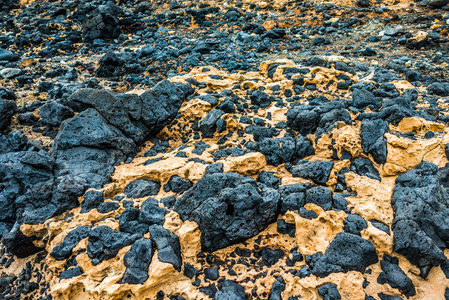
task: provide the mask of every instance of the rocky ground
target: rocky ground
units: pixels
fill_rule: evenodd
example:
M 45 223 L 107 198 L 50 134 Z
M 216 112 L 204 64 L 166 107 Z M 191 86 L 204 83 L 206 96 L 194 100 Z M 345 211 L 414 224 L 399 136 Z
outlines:
M 145 1 L 21 0 L 0 0 L 0 299 L 217 299 L 221 300 L 258 299 L 367 299 L 386 300 L 413 299 L 449 299 L 449 124 L 449 0 L 425 0 L 421 2 L 369 0 L 321 2 L 305 1 Z

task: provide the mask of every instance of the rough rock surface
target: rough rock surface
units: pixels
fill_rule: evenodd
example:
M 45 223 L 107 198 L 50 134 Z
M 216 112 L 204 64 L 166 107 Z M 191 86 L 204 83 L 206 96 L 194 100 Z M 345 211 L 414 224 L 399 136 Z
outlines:
M 0 299 L 137 299 L 176 300 L 199 299 L 261 299 L 265 300 L 328 299 L 449 299 L 448 226 L 449 82 L 449 19 L 447 0 L 404 1 L 286 1 L 155 1 L 3 0 L 0 9 Z

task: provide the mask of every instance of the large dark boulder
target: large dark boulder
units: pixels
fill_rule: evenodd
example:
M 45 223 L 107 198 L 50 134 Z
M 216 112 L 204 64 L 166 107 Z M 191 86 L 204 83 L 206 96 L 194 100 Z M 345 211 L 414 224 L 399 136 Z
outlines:
M 365 89 L 355 89 L 352 94 L 352 101 L 353 101 L 352 105 L 359 109 L 363 110 L 367 107 L 375 108 L 375 109 L 380 107 L 380 103 L 373 94 L 369 91 Z
M 209 138 L 213 137 L 214 134 L 217 129 L 217 121 L 225 114 L 222 110 L 218 109 L 212 109 L 200 123 L 200 130 L 202 133 L 204 138 Z
M 291 172 L 294 177 L 300 177 L 306 179 L 311 179 L 314 183 L 322 185 L 326 185 L 326 181 L 327 182 L 334 163 L 331 161 L 308 161 L 304 160 L 299 162 L 296 166 L 292 168 Z
M 120 216 L 119 223 L 119 225 L 120 231 L 125 232 L 132 234 L 138 234 L 142 236 L 146 233 L 148 232 L 148 225 L 143 223 L 139 222 L 139 216 L 140 210 L 136 208 L 132 207 L 127 207 Z
M 173 120 L 186 96 L 192 93 L 193 90 L 190 84 L 174 84 L 167 80 L 165 80 L 158 83 L 157 85 L 143 93 L 140 97 L 142 101 L 142 122 L 146 125 L 148 134 L 156 134 L 166 125 Z
M 54 142 L 56 150 L 61 150 L 70 149 L 76 147 L 85 147 L 105 149 L 112 149 L 127 155 L 134 153 L 137 149 L 135 144 L 132 139 L 127 138 L 121 131 L 112 125 L 95 109 L 90 108 L 76 115 L 75 117 L 64 122 L 63 123 Z
M 85 213 L 88 212 L 93 209 L 98 207 L 100 204 L 104 202 L 104 196 L 103 192 L 92 190 L 85 193 L 83 198 L 83 202 L 81 204 L 82 210 L 81 208 L 81 213 Z
M 384 135 L 388 130 L 388 123 L 380 119 L 375 120 L 363 120 L 361 126 L 361 134 L 360 134 L 362 142 L 361 143 L 363 151 L 372 155 L 376 163 L 381 164 L 386 163 L 387 153 L 387 148 L 386 139 Z
M 134 243 L 129 251 L 125 254 L 124 258 L 124 262 L 126 269 L 124 274 L 120 282 L 122 283 L 135 284 L 141 284 L 145 282 L 149 277 L 148 270 L 150 264 L 154 253 L 154 246 L 152 241 L 144 238 L 141 238 Z
M 283 163 L 289 162 L 293 159 L 296 152 L 296 144 L 294 139 L 289 137 L 285 137 L 283 138 L 266 138 L 258 143 L 258 147 L 260 152 L 265 155 L 265 158 L 268 164 L 272 165 L 277 166 Z
M 102 261 L 110 259 L 116 256 L 119 250 L 134 243 L 141 236 L 137 235 L 132 235 L 128 233 L 119 232 L 107 226 L 100 226 L 93 229 L 89 232 L 87 250 L 88 257 L 92 259 L 92 264 L 96 265 L 102 262 Z
M 157 200 L 152 198 L 149 198 L 143 202 L 141 206 L 141 210 L 140 210 L 138 219 L 140 223 L 151 225 L 155 224 L 159 225 L 163 225 L 165 220 L 165 215 L 169 212 L 167 209 L 159 207 L 158 205 L 158 201 Z
M 276 190 L 268 188 L 259 189 L 256 181 L 249 177 L 244 177 L 235 173 L 215 173 L 206 175 L 180 197 L 175 204 L 174 208 L 181 216 L 183 220 L 187 219 L 197 222 L 202 233 L 201 238 L 203 251 L 214 251 L 245 240 L 256 235 L 263 230 L 276 219 L 279 211 L 280 195 Z
M 63 260 L 69 258 L 72 253 L 72 249 L 83 239 L 88 237 L 89 233 L 88 227 L 84 226 L 79 226 L 67 234 L 63 241 L 60 245 L 55 246 L 50 254 L 52 256 L 57 260 Z
M 158 251 L 158 258 L 160 261 L 172 264 L 176 270 L 180 271 L 182 266 L 181 249 L 178 236 L 172 233 L 161 225 L 154 224 L 149 227 L 150 237 L 155 243 Z
M 378 276 L 377 282 L 381 284 L 389 284 L 393 288 L 401 290 L 407 297 L 413 296 L 416 294 L 415 287 L 411 279 L 405 274 L 403 270 L 399 267 L 397 259 L 393 259 L 389 257 L 387 257 L 380 262 L 381 266 L 383 272 Z
M 319 287 L 318 286 L 318 291 L 319 295 L 323 297 L 323 300 L 340 300 L 341 298 L 341 296 L 338 290 L 336 285 L 331 283 L 326 283 L 328 284 L 324 284 Z
M 44 104 L 40 109 L 41 122 L 45 125 L 55 127 L 59 127 L 63 121 L 74 116 L 73 110 L 66 106 L 52 100 L 51 102 Z
M 445 97 L 449 95 L 449 83 L 447 82 L 435 82 L 428 86 L 428 92 L 431 94 L 440 96 Z
M 275 282 L 273 283 L 272 288 L 270 292 L 269 300 L 282 300 L 282 293 L 285 289 L 286 285 L 284 279 L 281 277 L 277 277 Z
M 432 266 L 439 265 L 446 261 L 446 257 L 443 251 L 448 245 L 449 241 L 448 228 L 449 230 L 449 204 L 448 200 L 449 190 L 449 167 L 446 166 L 440 169 L 434 164 L 427 162 L 423 162 L 414 169 L 401 175 L 396 178 L 396 185 L 393 191 L 392 206 L 395 212 L 395 216 L 392 227 L 394 233 L 395 251 L 405 256 L 412 263 L 424 270 Z
M 168 183 L 164 186 L 164 191 L 169 192 L 167 191 L 172 191 L 176 193 L 182 193 L 191 188 L 193 184 L 190 180 L 182 178 L 177 175 L 173 175 L 170 179 Z
M 298 134 L 298 135 L 295 142 L 296 142 L 296 148 L 295 155 L 297 159 L 302 159 L 308 156 L 314 155 L 315 151 L 311 142 L 304 136 L 300 134 Z
M 125 67 L 126 61 L 123 59 L 116 53 L 112 51 L 108 51 L 99 61 L 99 66 L 96 71 L 97 76 L 106 78 L 118 76 L 121 76 L 125 74 Z
M 8 61 L 10 62 L 14 61 L 18 59 L 18 55 L 16 55 L 12 52 L 8 50 L 0 48 L 0 61 Z M 2 5 L 1 3 L 14 2 L 16 1 L 3 0 L 1 1 L 0 2 L 0 6 Z M 0 9 L 1 11 L 1 7 Z M 1 97 L 1 93 L 0 95 Z
M 359 158 L 352 160 L 350 170 L 360 175 L 369 177 L 369 178 L 377 180 L 381 180 L 379 173 L 372 163 L 369 159 Z
M 0 122 L 0 131 L 7 129 L 11 122 L 11 119 L 13 115 L 17 113 L 17 106 L 14 100 L 7 100 L 0 98 L 0 117 L 1 115 Z
M 159 190 L 160 190 L 161 184 L 158 182 L 150 180 L 142 179 L 138 180 L 133 181 L 126 186 L 124 190 L 125 195 L 129 198 L 141 198 L 147 196 L 152 196 L 158 194 Z
M 315 111 L 310 107 L 306 106 L 297 106 L 287 111 L 287 125 L 292 129 L 298 131 L 302 135 L 306 135 L 311 133 L 315 133 L 316 129 L 317 129 L 320 118 L 320 114 Z
M 2 232 L 4 245 L 11 249 L 11 252 L 19 256 L 29 254 L 32 249 L 36 249 L 36 247 L 29 245 L 31 240 L 24 237 L 21 233 L 19 227 L 24 222 L 32 224 L 36 224 L 52 215 L 52 208 L 48 205 L 51 198 L 54 179 L 53 170 L 54 160 L 43 151 L 39 152 L 28 151 L 19 151 L 0 154 L 0 198 L 1 208 L 0 221 Z M 19 144 L 28 142 L 25 137 Z
M 305 202 L 308 203 L 312 203 L 317 205 L 321 207 L 325 210 L 330 210 L 332 207 L 332 201 L 333 195 L 332 190 L 326 187 L 312 187 L 306 191 L 306 197 Z
M 117 38 L 121 33 L 119 22 L 112 10 L 108 11 L 96 12 L 90 15 L 83 25 L 82 27 L 83 37 L 84 41 L 91 42 L 96 39 L 110 39 Z
M 271 97 L 261 90 L 256 90 L 255 92 L 254 90 L 250 96 L 251 104 L 259 106 L 263 108 L 267 107 L 274 101 L 275 101 L 274 97 Z
M 369 241 L 364 239 L 359 236 L 344 232 L 341 232 L 335 237 L 324 254 L 315 264 L 313 268 L 313 274 L 319 277 L 325 277 L 332 273 L 344 272 L 345 273 L 351 271 L 365 272 L 365 269 L 370 265 L 378 262 L 378 259 L 375 246 Z
M 142 95 L 126 95 L 116 96 L 104 90 L 80 89 L 70 97 L 63 98 L 49 104 L 63 111 L 80 112 L 73 117 L 62 122 L 50 153 L 37 152 L 38 148 L 24 136 L 14 131 L 6 136 L 0 136 L 0 201 L 4 210 L 0 220 L 0 232 L 3 236 L 3 243 L 13 254 L 25 256 L 40 250 L 31 244 L 33 239 L 24 237 L 19 229 L 21 224 L 40 224 L 49 218 L 62 213 L 79 205 L 78 198 L 90 188 L 98 189 L 108 183 L 116 165 L 133 157 L 142 141 L 147 137 L 155 134 L 174 118 L 186 96 L 192 93 L 193 89 L 187 84 L 175 84 L 168 81 L 162 81 Z M 44 123 L 50 126 L 55 125 L 68 116 L 63 113 L 53 117 L 51 107 L 46 111 L 48 107 L 43 110 Z M 92 191 L 86 195 L 82 212 L 101 206 L 102 198 L 91 197 Z M 153 219 L 162 219 L 165 211 L 156 210 Z M 3 94 L 10 98 L 15 98 L 6 89 L 0 89 Z M 105 210 L 114 209 L 114 204 Z M 138 213 L 135 221 L 140 218 Z
M 218 300 L 231 300 L 229 299 L 238 300 L 247 300 L 248 298 L 246 294 L 245 293 L 245 289 L 239 284 L 229 280 L 225 280 L 219 287 L 218 290 L 215 295 L 215 299 Z

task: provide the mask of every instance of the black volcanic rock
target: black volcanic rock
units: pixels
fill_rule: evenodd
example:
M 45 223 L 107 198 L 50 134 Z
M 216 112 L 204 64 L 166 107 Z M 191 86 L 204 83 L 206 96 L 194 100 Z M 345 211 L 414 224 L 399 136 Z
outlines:
M 133 181 L 126 186 L 124 191 L 125 195 L 129 198 L 140 198 L 148 196 L 156 195 L 159 191 L 161 187 L 160 183 L 155 181 L 150 180 L 140 179 L 141 180 L 137 180 Z
M 385 121 L 379 120 L 362 120 L 361 131 L 362 147 L 363 151 L 372 155 L 374 160 L 379 164 L 385 164 L 387 156 L 387 150 L 386 139 L 383 134 L 388 131 L 388 125 Z
M 310 179 L 316 183 L 316 184 L 325 185 L 330 175 L 334 163 L 330 161 L 308 161 L 304 160 L 299 162 L 296 166 L 292 168 L 291 172 L 294 177 L 300 177 L 306 179 Z
M 318 292 L 323 298 L 323 300 L 340 300 L 341 298 L 341 296 L 338 290 L 336 285 L 331 283 L 326 283 L 328 284 L 324 284 L 319 287 L 318 288 Z
M 74 116 L 73 110 L 68 107 L 54 101 L 50 101 L 52 102 L 47 103 L 40 108 L 40 115 L 42 119 L 42 123 L 49 126 L 59 127 L 63 121 Z
M 0 115 L 2 116 L 0 119 L 0 131 L 7 129 L 10 124 L 12 116 L 17 113 L 17 106 L 14 100 L 5 100 L 1 98 L 0 99 Z
M 353 271 L 364 272 L 366 268 L 370 265 L 378 262 L 378 259 L 375 246 L 371 242 L 353 234 L 343 232 L 338 234 L 331 243 L 325 253 L 316 263 L 313 268 L 313 274 L 319 277 L 324 277 L 332 273 Z
M 286 162 L 290 162 L 294 158 L 296 147 L 295 141 L 293 138 L 286 137 L 282 138 L 266 138 L 258 143 L 259 151 L 265 155 L 266 160 L 268 164 L 276 166 Z
M 218 300 L 227 300 L 231 299 L 236 300 L 247 300 L 248 298 L 246 294 L 245 293 L 245 289 L 239 284 L 229 280 L 225 280 L 219 287 L 218 290 L 215 295 L 215 299 Z
M 132 235 L 127 233 L 123 233 L 115 230 L 107 226 L 100 226 L 93 229 L 89 232 L 87 250 L 88 257 L 92 259 L 92 264 L 96 265 L 102 262 L 102 261 L 110 259 L 116 256 L 119 250 L 126 246 L 133 244 L 140 236 L 138 235 Z
M 147 280 L 149 276 L 148 271 L 149 266 L 151 262 L 154 252 L 154 247 L 152 241 L 144 238 L 138 240 L 132 245 L 130 250 L 125 254 L 124 258 L 124 262 L 126 269 L 124 274 L 120 282 L 122 283 L 135 284 L 141 284 Z
M 72 253 L 72 249 L 83 239 L 88 237 L 89 233 L 89 229 L 85 226 L 78 226 L 67 234 L 63 241 L 60 245 L 55 246 L 50 254 L 52 256 L 57 260 L 63 260 L 69 258 Z
M 164 191 L 172 191 L 176 193 L 182 193 L 192 187 L 193 183 L 190 180 L 184 179 L 176 175 L 173 175 L 168 182 L 164 187 Z
M 180 197 L 175 204 L 174 210 L 178 212 L 184 220 L 188 219 L 197 222 L 202 233 L 201 237 L 202 247 L 205 251 L 214 251 L 245 240 L 255 235 L 264 229 L 277 218 L 280 196 L 276 190 L 268 188 L 261 190 L 257 187 L 257 183 L 254 179 L 233 173 L 215 173 L 206 175 Z
M 155 134 L 173 119 L 187 95 L 193 93 L 189 84 L 174 84 L 168 81 L 162 81 L 142 95 L 116 97 L 111 93 L 104 90 L 88 89 L 81 89 L 60 102 L 79 114 L 62 122 L 50 153 L 32 154 L 36 147 L 25 139 L 18 139 L 16 133 L 0 138 L 0 154 L 0 164 L 1 182 L 10 188 L 0 191 L 0 199 L 4 204 L 5 212 L 0 222 L 4 243 L 12 253 L 22 256 L 30 254 L 39 249 L 31 245 L 32 239 L 23 237 L 18 228 L 22 223 L 35 224 L 42 223 L 49 218 L 79 205 L 78 198 L 89 188 L 100 188 L 109 181 L 115 165 L 133 157 L 144 138 Z M 88 200 L 84 205 L 83 212 L 100 204 L 95 201 L 88 205 Z M 58 123 L 67 116 L 58 116 L 52 124 Z M 50 108 L 47 120 L 52 120 L 54 117 Z M 33 152 L 24 152 L 25 148 Z
M 116 38 L 120 35 L 121 31 L 116 15 L 116 11 L 112 9 L 108 9 L 104 11 L 94 11 L 88 18 L 83 25 L 82 32 L 83 30 L 83 37 L 84 41 L 88 42 L 92 42 L 96 39 L 101 39 L 108 38 L 106 39 Z
M 154 225 L 149 226 L 150 237 L 155 243 L 156 247 L 158 251 L 158 257 L 160 261 L 172 264 L 176 270 L 180 271 L 182 264 L 181 249 L 178 236 L 172 233 L 167 229 L 160 225 Z
M 422 268 L 439 265 L 446 261 L 446 257 L 443 252 L 449 242 L 449 236 L 447 232 L 449 225 L 448 219 L 449 209 L 447 202 L 448 196 L 448 188 L 449 168 L 446 166 L 440 169 L 435 165 L 425 161 L 412 170 L 401 175 L 396 178 L 396 185 L 393 191 L 392 206 L 395 212 L 395 216 L 392 227 L 394 233 L 395 251 L 405 256 L 412 263 Z
M 381 263 L 381 267 L 383 272 L 378 276 L 377 282 L 381 284 L 387 283 L 392 287 L 400 290 L 408 297 L 416 295 L 415 287 L 412 281 L 396 263 L 391 262 L 387 260 L 383 260 L 379 263 Z

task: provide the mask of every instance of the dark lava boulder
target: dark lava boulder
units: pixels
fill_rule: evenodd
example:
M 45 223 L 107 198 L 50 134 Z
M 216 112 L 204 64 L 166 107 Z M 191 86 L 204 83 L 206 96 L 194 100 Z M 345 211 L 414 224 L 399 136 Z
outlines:
M 311 133 L 315 133 L 318 126 L 318 123 L 320 119 L 320 115 L 316 112 L 310 107 L 304 106 L 297 106 L 287 111 L 287 125 L 294 130 L 298 131 L 302 135 L 306 135 Z
M 411 279 L 405 274 L 403 270 L 399 267 L 397 259 L 391 259 L 390 257 L 386 257 L 385 260 L 381 260 L 381 267 L 383 272 L 378 276 L 377 282 L 381 284 L 389 284 L 393 288 L 401 290 L 407 297 L 413 296 L 416 294 L 415 287 Z
M 180 271 L 182 266 L 181 249 L 178 236 L 172 233 L 167 229 L 160 225 L 155 225 L 149 226 L 150 238 L 155 242 L 158 253 L 158 257 L 160 261 L 172 264 L 176 270 Z
M 66 270 L 61 273 L 59 277 L 60 281 L 63 280 L 68 279 L 82 275 L 83 273 L 80 267 L 79 266 L 77 267 L 73 267 Z
M 332 209 L 332 201 L 333 195 L 332 190 L 326 187 L 312 187 L 306 191 L 306 197 L 305 202 L 308 203 L 312 203 L 317 205 L 323 208 L 323 210 L 328 210 Z
M 142 102 L 142 115 L 141 119 L 147 128 L 147 134 L 156 134 L 166 125 L 173 120 L 187 95 L 193 94 L 193 88 L 188 84 L 174 84 L 167 80 L 165 80 L 160 82 L 152 88 L 143 93 L 140 97 Z
M 266 138 L 259 142 L 258 147 L 260 152 L 265 155 L 265 158 L 268 164 L 276 166 L 286 162 L 290 162 L 294 157 L 296 148 L 295 139 L 288 137 L 282 138 Z
M 264 248 L 260 251 L 260 255 L 261 253 L 263 263 L 267 266 L 270 267 L 275 264 L 282 258 L 286 255 L 285 254 L 282 250 L 278 249 L 273 250 L 268 248 Z
M 350 170 L 360 175 L 369 177 L 369 178 L 377 180 L 381 180 L 379 173 L 372 163 L 369 159 L 359 158 L 352 160 Z
M 326 283 L 328 284 L 324 284 L 318 287 L 318 294 L 323 297 L 323 300 L 337 300 L 341 299 L 341 296 L 338 290 L 336 285 L 331 283 Z
M 256 90 L 255 92 L 254 90 L 250 96 L 251 104 L 256 105 L 262 108 L 268 107 L 273 101 L 275 101 L 274 97 L 271 97 L 261 90 Z
M 91 190 L 84 194 L 83 201 L 81 204 L 82 210 L 79 212 L 84 213 L 88 212 L 91 210 L 98 207 L 104 201 L 104 197 L 103 192 Z
M 59 127 L 63 121 L 74 116 L 73 110 L 66 106 L 54 101 L 52 101 L 43 105 L 40 109 L 40 114 L 42 122 L 45 125 L 55 127 Z
M 369 91 L 365 89 L 355 89 L 352 94 L 352 98 L 353 102 L 352 105 L 359 109 L 363 110 L 367 107 L 378 108 L 380 107 L 380 103 L 373 94 Z
M 125 195 L 129 198 L 141 198 L 147 196 L 152 196 L 158 194 L 159 190 L 160 190 L 161 184 L 158 182 L 150 180 L 142 179 L 138 180 L 133 181 L 126 186 L 124 190 Z
M 296 166 L 292 168 L 291 172 L 294 177 L 300 177 L 306 179 L 310 179 L 317 184 L 326 185 L 326 181 L 327 182 L 334 163 L 331 161 L 308 161 L 304 160 L 299 162 Z
M 69 112 L 65 107 L 79 113 L 61 123 L 51 153 L 39 152 L 33 144 L 14 132 L 0 138 L 0 183 L 6 187 L 1 189 L 0 200 L 4 205 L 0 221 L 0 229 L 3 236 L 3 242 L 10 252 L 21 257 L 32 254 L 39 250 L 31 243 L 33 238 L 26 238 L 19 230 L 21 224 L 40 224 L 49 218 L 62 213 L 79 205 L 78 198 L 89 188 L 98 189 L 108 183 L 116 165 L 133 157 L 142 141 L 147 137 L 156 134 L 167 124 L 172 121 L 186 97 L 194 91 L 189 84 L 175 84 L 168 81 L 162 81 L 141 96 L 135 95 L 117 96 L 105 90 L 91 89 L 78 89 L 72 96 L 58 100 L 62 107 L 55 102 L 50 103 L 60 112 L 65 110 Z M 48 109 L 48 117 L 44 109 L 44 118 L 49 125 L 54 125 L 69 115 L 64 113 L 53 116 L 53 109 Z M 101 204 L 101 199 L 89 199 L 89 193 L 83 206 L 83 213 Z M 161 187 L 158 183 L 151 188 L 150 194 Z M 0 89 L 9 98 L 15 97 L 4 89 Z
M 95 89 L 80 89 L 70 96 L 66 104 L 70 106 L 75 110 L 82 111 L 91 107 L 95 108 L 106 120 L 111 125 L 119 129 L 128 137 L 137 143 L 141 143 L 146 135 L 145 128 L 141 128 L 136 122 L 141 116 L 141 108 L 142 104 L 140 98 L 131 96 L 119 98 L 107 90 Z M 133 119 L 134 111 L 139 111 L 137 118 Z
M 384 121 L 380 119 L 375 120 L 363 120 L 361 126 L 361 143 L 363 151 L 372 155 L 375 162 L 379 164 L 383 164 L 386 163 L 387 153 L 387 148 L 386 139 L 384 135 L 388 130 L 388 124 Z
M 155 224 L 159 225 L 163 225 L 163 224 L 165 220 L 165 216 L 169 211 L 166 209 L 158 206 L 158 202 L 157 200 L 152 198 L 149 198 L 142 203 L 140 213 L 139 211 L 138 221 L 143 224 L 151 225 Z
M 0 117 L 1 115 L 0 122 L 0 131 L 7 129 L 11 122 L 11 119 L 13 115 L 17 113 L 17 106 L 14 100 L 5 100 L 1 98 L 0 99 Z
M 215 295 L 215 299 L 218 300 L 247 300 L 248 298 L 246 294 L 245 295 L 245 290 L 241 285 L 230 280 L 226 280 L 222 282 L 223 283 L 219 286 L 218 290 Z
M 18 56 L 14 54 L 14 53 L 8 50 L 0 48 L 0 61 L 7 61 L 11 62 L 17 60 Z M 3 2 L 3 3 L 7 2 L 9 2 L 5 0 L 1 0 L 0 3 Z M 8 1 L 11 2 L 15 2 L 13 1 Z M 1 6 L 1 3 L 0 5 Z M 1 11 L 1 8 L 0 9 Z
M 128 233 L 119 232 L 107 226 L 100 226 L 93 229 L 89 232 L 87 250 L 88 257 L 92 259 L 92 264 L 96 265 L 102 262 L 102 261 L 110 259 L 116 256 L 119 250 L 134 243 L 141 236 L 137 235 L 132 235 Z
M 143 223 L 139 222 L 139 216 L 140 210 L 136 208 L 132 207 L 127 207 L 120 216 L 119 223 L 119 227 L 121 232 L 124 232 L 132 234 L 138 234 L 142 236 L 146 233 L 148 232 L 148 225 Z
M 200 130 L 202 133 L 204 138 L 209 138 L 213 137 L 214 134 L 217 129 L 217 121 L 225 114 L 222 110 L 218 109 L 212 109 L 200 123 Z
M 263 230 L 270 224 L 274 222 L 278 214 L 280 199 L 280 195 L 276 190 L 268 188 L 261 190 L 253 178 L 245 177 L 235 173 L 216 173 L 207 174 L 202 178 L 190 189 L 183 194 L 176 202 L 174 208 L 181 216 L 183 220 L 187 219 L 197 222 L 202 233 L 201 238 L 203 251 L 214 251 L 245 240 L 256 235 Z
M 192 187 L 193 183 L 189 180 L 182 178 L 177 175 L 173 175 L 168 182 L 164 187 L 164 191 L 169 192 L 167 191 L 172 191 L 176 193 L 182 193 Z
M 104 39 L 102 38 L 110 39 L 117 38 L 121 33 L 119 22 L 114 14 L 112 10 L 111 11 L 95 12 L 91 14 L 83 25 L 82 29 L 84 41 L 91 42 L 96 39 Z
M 112 51 L 108 51 L 99 61 L 99 66 L 96 71 L 97 76 L 107 78 L 116 76 L 120 76 L 124 75 L 124 68 L 126 61 L 120 57 L 119 56 L 118 54 Z
M 148 270 L 150 264 L 154 253 L 154 247 L 152 241 L 144 238 L 141 238 L 134 243 L 129 251 L 125 254 L 124 259 L 124 264 L 126 268 L 125 272 L 120 282 L 122 283 L 135 284 L 141 284 L 145 282 L 149 277 Z
M 365 272 L 365 269 L 370 265 L 378 262 L 378 258 L 376 252 L 376 248 L 371 242 L 360 237 L 346 232 L 342 232 L 337 234 L 337 235 L 331 243 L 325 253 L 316 263 L 313 268 L 313 274 L 319 277 L 325 277 L 332 273 L 344 272 L 345 273 L 351 271 Z
M 395 251 L 405 256 L 412 263 L 423 269 L 433 266 L 439 265 L 447 260 L 443 251 L 447 246 L 449 242 L 449 204 L 448 200 L 449 190 L 449 167 L 446 166 L 440 169 L 434 164 L 427 162 L 423 162 L 414 169 L 401 175 L 396 178 L 396 184 L 393 191 L 392 206 L 395 212 L 395 216 L 392 227 L 394 234 Z
M 429 93 L 431 94 L 440 96 L 445 97 L 449 95 L 449 83 L 447 82 L 436 82 L 429 85 L 428 90 Z
M 344 223 L 344 230 L 352 234 L 360 235 L 360 232 L 368 226 L 366 220 L 359 215 L 357 214 L 350 214 L 345 218 Z
M 136 151 L 136 146 L 134 142 L 123 134 L 120 130 L 113 126 L 96 110 L 92 108 L 90 108 L 78 114 L 73 118 L 63 123 L 59 132 L 55 139 L 55 150 L 64 150 L 76 147 L 87 147 L 105 149 L 112 149 L 126 155 L 130 155 Z
M 285 289 L 286 285 L 284 279 L 281 277 L 277 277 L 275 282 L 273 283 L 268 300 L 282 300 L 282 293 Z
M 302 159 L 308 156 L 314 155 L 315 151 L 311 142 L 304 136 L 300 134 L 298 134 L 298 135 L 295 142 L 296 142 L 296 149 L 295 154 L 297 159 Z
M 0 154 L 0 201 L 1 205 L 0 214 L 0 233 L 3 237 L 2 241 L 9 251 L 19 257 L 25 257 L 39 250 L 31 243 L 32 238 L 26 238 L 20 231 L 20 225 L 24 222 L 31 224 L 37 224 L 50 217 L 54 214 L 56 210 L 55 206 L 49 204 L 49 199 L 51 199 L 54 180 L 53 168 L 54 160 L 44 152 L 23 151 Z
M 63 241 L 60 245 L 55 246 L 50 254 L 52 256 L 57 260 L 63 260 L 69 258 L 72 253 L 72 249 L 83 239 L 88 237 L 89 233 L 88 227 L 84 226 L 78 226 L 67 234 Z

